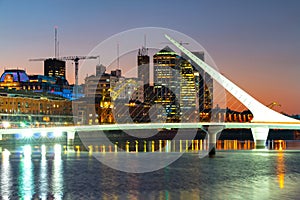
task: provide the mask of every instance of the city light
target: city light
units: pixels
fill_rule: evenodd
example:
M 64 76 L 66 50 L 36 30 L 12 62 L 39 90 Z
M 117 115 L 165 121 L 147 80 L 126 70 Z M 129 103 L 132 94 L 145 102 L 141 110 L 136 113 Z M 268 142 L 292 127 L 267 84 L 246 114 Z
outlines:
M 27 126 L 26 125 L 24 122 L 20 122 L 20 126 L 23 128 Z
M 34 135 L 33 134 L 32 130 L 28 129 L 26 130 L 24 130 L 23 134 L 22 132 L 22 137 L 25 138 L 30 138 Z
M 41 137 L 46 137 L 47 136 L 47 132 L 46 131 L 42 131 L 41 133 Z
M 11 154 L 10 151 L 6 150 L 8 149 L 3 149 L 5 150 L 2 152 L 2 155 L 3 159 L 8 159 Z
M 53 136 L 56 138 L 63 136 L 62 135 L 62 131 L 58 130 L 56 130 L 53 132 Z
M 43 143 L 43 145 L 41 145 L 41 155 L 44 156 L 46 155 L 46 147 Z
M 23 148 L 23 152 L 24 158 L 30 158 L 32 153 L 32 150 L 30 145 L 25 145 Z
M 5 129 L 10 127 L 10 123 L 7 121 L 3 121 L 2 124 L 3 128 L 5 128 Z
M 55 144 L 54 147 L 54 152 L 55 156 L 60 156 L 62 151 L 61 145 L 59 144 Z

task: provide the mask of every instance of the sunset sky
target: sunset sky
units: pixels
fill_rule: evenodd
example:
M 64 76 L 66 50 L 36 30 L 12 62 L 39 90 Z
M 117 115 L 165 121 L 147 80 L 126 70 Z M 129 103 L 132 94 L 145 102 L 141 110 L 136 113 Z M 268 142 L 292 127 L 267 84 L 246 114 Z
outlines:
M 207 50 L 221 72 L 231 80 L 266 105 L 276 101 L 282 105 L 280 110 L 290 114 L 300 113 L 300 108 L 298 104 L 300 99 L 300 11 L 300 0 L 255 0 L 249 1 L 233 0 L 219 1 L 215 0 L 205 1 L 191 0 L 187 1 L 167 0 L 163 1 L 155 0 L 150 1 L 132 0 L 126 1 L 122 0 L 100 1 L 58 0 L 40 1 L 36 0 L 28 1 L 0 0 L 0 75 L 5 68 L 25 68 L 28 74 L 43 74 L 43 62 L 29 62 L 28 58 L 45 58 L 54 56 L 54 26 L 58 26 L 61 56 L 76 55 L 87 55 L 95 46 L 112 35 L 134 28 L 143 27 L 160 27 L 172 29 L 183 33 L 194 39 Z M 70 83 L 74 82 L 74 72 L 72 62 L 67 62 L 67 77 Z M 92 59 L 89 63 L 94 66 L 99 62 Z

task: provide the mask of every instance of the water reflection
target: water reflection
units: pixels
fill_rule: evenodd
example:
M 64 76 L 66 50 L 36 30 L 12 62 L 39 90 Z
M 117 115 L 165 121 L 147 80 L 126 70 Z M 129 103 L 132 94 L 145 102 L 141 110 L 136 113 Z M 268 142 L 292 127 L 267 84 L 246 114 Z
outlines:
M 255 145 L 253 141 L 248 140 L 244 141 L 234 140 L 218 140 L 216 145 L 216 149 L 219 150 L 250 150 L 255 148 Z
M 54 147 L 54 158 L 53 162 L 52 179 L 52 191 L 55 199 L 62 199 L 63 195 L 63 168 L 61 156 L 62 150 L 62 148 L 60 144 L 55 144 Z
M 19 180 L 19 196 L 24 197 L 24 199 L 31 199 L 31 198 L 34 193 L 34 189 L 33 172 L 33 164 L 31 159 L 32 149 L 30 145 L 25 145 L 23 148 L 23 158 L 20 163 L 19 170 L 20 170 L 19 175 L 20 173 Z
M 47 146 L 43 145 L 41 147 L 41 153 L 40 170 L 40 174 L 39 178 L 40 178 L 39 182 L 40 186 L 40 195 L 42 199 L 46 199 L 48 191 L 48 173 L 47 175 L 48 168 L 46 156 L 46 147 Z
M 1 197 L 4 199 L 9 199 L 9 198 L 11 191 L 12 182 L 11 179 L 11 168 L 9 158 L 10 154 L 8 150 L 5 149 L 2 153 L 2 160 L 1 177 Z
M 116 153 L 121 151 L 124 152 L 174 152 L 207 152 L 209 147 L 208 140 L 158 140 L 148 141 L 144 140 L 136 141 L 121 141 L 117 142 L 113 145 L 106 145 L 100 144 L 96 145 L 94 144 L 92 145 L 90 144 L 86 146 L 80 145 L 75 146 L 75 150 L 78 154 L 82 151 L 87 151 L 91 156 L 93 152 L 97 153 L 99 152 L 104 153 L 108 152 L 110 153 L 114 152 Z M 218 140 L 216 144 L 216 150 L 248 150 L 255 149 L 255 142 L 248 140 L 244 141 L 234 140 Z
M 279 152 L 277 155 L 277 166 L 276 171 L 279 184 L 280 189 L 283 189 L 284 187 L 285 170 L 285 165 L 284 154 L 283 152 Z
M 281 151 L 286 149 L 287 148 L 286 143 L 286 141 L 282 140 L 272 140 L 274 141 L 270 141 L 269 149 L 277 150 Z
M 244 153 L 229 153 L 225 150 L 240 150 L 253 149 L 253 141 L 218 141 L 216 148 L 220 150 L 220 156 L 215 159 L 205 159 L 199 160 L 195 152 L 202 151 L 207 147 L 207 140 L 201 140 L 185 141 L 162 140 L 158 141 L 134 141 L 123 143 L 124 147 L 128 144 L 128 150 L 138 156 L 139 152 L 150 151 L 163 152 L 186 151 L 193 152 L 183 157 L 181 161 L 175 163 L 157 172 L 140 175 L 120 173 L 102 165 L 92 157 L 93 153 L 113 154 L 117 155 L 117 145 L 105 146 L 101 144 L 84 147 L 75 145 L 76 153 L 71 153 L 66 156 L 62 154 L 63 148 L 60 144 L 35 146 L 26 145 L 22 147 L 22 157 L 17 157 L 15 153 L 10 156 L 7 150 L 2 151 L 0 190 L 1 199 L 8 199 L 17 196 L 23 199 L 32 199 L 34 195 L 44 200 L 51 196 L 56 199 L 62 199 L 69 196 L 69 199 L 79 199 L 89 194 L 91 198 L 101 196 L 101 199 L 144 199 L 148 197 L 152 199 L 197 199 L 211 189 L 208 184 L 215 188 L 218 194 L 227 194 L 234 190 L 239 192 L 248 190 L 241 189 L 240 185 L 245 183 L 244 187 L 249 187 L 249 192 L 263 193 L 267 195 L 273 195 L 273 189 L 288 193 L 293 183 L 297 182 L 297 178 L 286 176 L 291 170 L 290 157 L 297 158 L 295 154 L 279 150 L 287 148 L 287 142 L 281 141 L 274 141 L 272 147 L 278 150 L 264 152 L 265 156 L 258 156 L 251 151 L 240 151 Z M 226 180 L 230 187 L 224 187 L 224 180 Z M 299 161 L 295 161 L 294 165 L 298 166 Z

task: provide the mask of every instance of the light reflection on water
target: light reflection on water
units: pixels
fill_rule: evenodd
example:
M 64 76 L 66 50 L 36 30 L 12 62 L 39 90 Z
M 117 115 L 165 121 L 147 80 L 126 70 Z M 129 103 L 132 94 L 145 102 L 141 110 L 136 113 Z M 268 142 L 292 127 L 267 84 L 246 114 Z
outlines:
M 10 189 L 12 184 L 11 177 L 11 166 L 9 160 L 9 156 L 6 154 L 2 154 L 2 160 L 1 177 L 1 197 L 4 199 L 8 199 L 10 193 Z
M 23 157 L 20 163 L 19 168 L 20 172 L 19 181 L 20 188 L 19 186 L 19 194 L 25 199 L 29 199 L 33 196 L 34 192 L 33 172 L 34 169 L 31 157 L 32 152 L 31 150 L 31 146 L 29 145 L 25 145 L 23 148 Z
M 40 169 L 39 184 L 40 186 L 39 193 L 42 199 L 46 199 L 47 195 L 46 195 L 48 191 L 48 175 L 47 173 L 48 169 L 46 155 L 46 147 L 47 146 L 43 145 L 41 147 L 41 152 Z
M 54 158 L 53 162 L 52 179 L 52 190 L 54 194 L 54 198 L 57 199 L 62 199 L 63 193 L 64 192 L 63 187 L 63 174 L 62 172 L 64 171 L 63 168 L 61 155 L 62 151 L 61 145 L 57 144 L 55 144 L 54 147 Z
M 279 185 L 280 189 L 283 189 L 284 187 L 285 170 L 285 169 L 284 153 L 283 152 L 279 152 L 277 155 L 277 171 L 276 169 Z
M 151 173 L 141 174 L 130 174 L 113 170 L 103 165 L 91 155 L 96 152 L 115 153 L 114 147 L 90 146 L 86 152 L 80 151 L 81 147 L 74 147 L 77 151 L 73 153 L 63 151 L 63 146 L 59 144 L 35 146 L 26 145 L 21 148 L 24 153 L 12 152 L 10 158 L 7 153 L 2 152 L 1 173 L 1 199 L 15 199 L 19 197 L 31 200 L 33 196 L 45 199 L 52 197 L 56 199 L 162 199 L 207 199 L 226 199 L 239 198 L 270 199 L 295 198 L 300 195 L 298 183 L 300 179 L 300 171 L 298 167 L 300 163 L 300 151 L 285 151 L 284 148 L 288 148 L 288 143 L 274 142 L 275 151 L 254 151 L 245 149 L 252 148 L 253 144 L 249 141 L 227 141 L 219 142 L 217 147 L 218 151 L 215 159 L 206 158 L 200 159 L 196 150 L 204 149 L 205 141 L 192 141 L 192 145 L 186 148 L 186 141 L 174 143 L 165 141 L 168 151 L 188 149 L 189 153 L 185 154 L 178 161 L 163 169 Z M 160 151 L 160 142 L 154 143 L 154 149 L 152 141 L 147 147 Z M 15 150 L 20 148 L 16 146 Z M 240 151 L 231 151 L 236 149 Z

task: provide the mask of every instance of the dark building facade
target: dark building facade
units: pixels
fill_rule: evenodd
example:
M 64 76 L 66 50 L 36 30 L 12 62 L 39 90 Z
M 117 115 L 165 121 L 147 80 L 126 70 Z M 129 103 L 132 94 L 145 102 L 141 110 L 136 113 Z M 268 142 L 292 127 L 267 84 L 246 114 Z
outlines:
M 66 62 L 64 61 L 59 60 L 54 58 L 55 59 L 46 59 L 44 62 L 44 74 L 45 76 L 54 77 L 61 77 L 66 78 Z
M 149 65 L 150 61 L 150 57 L 148 56 L 147 49 L 143 48 L 138 50 L 138 58 L 137 62 L 138 66 L 138 78 L 143 81 L 143 84 L 149 84 L 150 78 L 150 67 Z
M 144 47 L 141 49 L 139 49 L 137 58 L 138 70 L 138 79 L 142 81 L 143 83 L 142 82 L 144 93 L 144 97 L 145 101 L 150 101 L 150 98 L 148 90 L 149 90 L 150 78 L 150 58 L 148 55 L 148 50 Z

